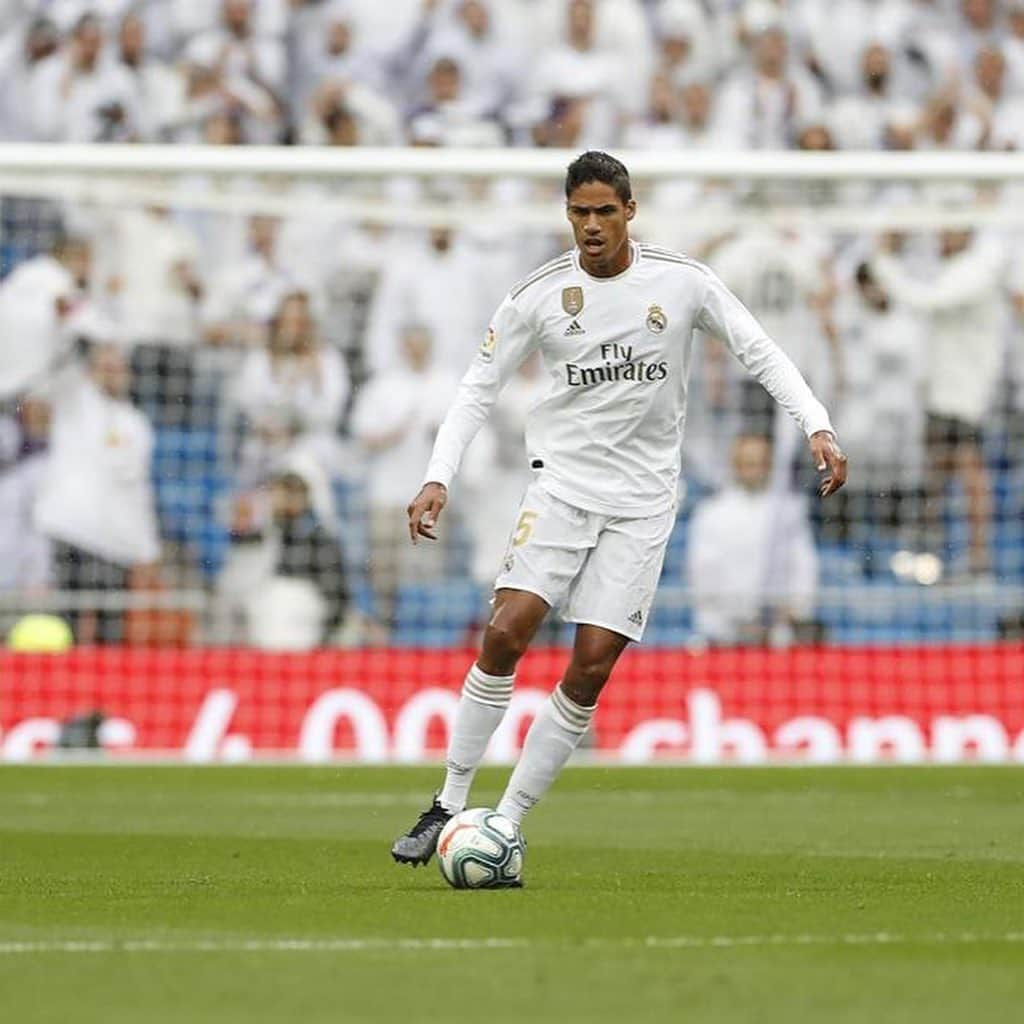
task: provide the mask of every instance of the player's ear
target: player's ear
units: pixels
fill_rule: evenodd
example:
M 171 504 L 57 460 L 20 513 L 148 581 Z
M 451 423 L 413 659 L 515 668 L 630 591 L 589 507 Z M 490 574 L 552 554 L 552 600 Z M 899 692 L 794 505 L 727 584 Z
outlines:
M 626 218 L 628 222 L 634 219 L 637 207 L 635 199 L 630 199 L 626 204 Z

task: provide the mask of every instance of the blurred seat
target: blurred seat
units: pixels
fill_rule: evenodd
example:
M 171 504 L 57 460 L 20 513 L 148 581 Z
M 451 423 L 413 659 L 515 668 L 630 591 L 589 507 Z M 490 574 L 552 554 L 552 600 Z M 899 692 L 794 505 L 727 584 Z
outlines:
M 843 644 L 899 644 L 959 642 L 982 642 L 995 639 L 1003 602 L 998 588 L 954 587 L 933 589 L 883 582 L 866 583 L 856 587 L 830 588 L 819 603 L 818 614 L 831 642 Z
M 164 539 L 184 544 L 195 552 L 200 569 L 211 578 L 220 569 L 227 551 L 228 531 L 217 515 L 217 503 L 231 488 L 230 476 L 221 454 L 216 430 L 163 427 L 154 431 L 153 472 L 161 535 Z
M 446 579 L 431 584 L 406 584 L 399 587 L 396 597 L 395 612 L 395 627 L 390 641 L 396 646 L 429 647 L 461 646 L 467 641 L 474 626 L 479 624 L 485 615 L 487 606 L 479 588 L 469 579 Z

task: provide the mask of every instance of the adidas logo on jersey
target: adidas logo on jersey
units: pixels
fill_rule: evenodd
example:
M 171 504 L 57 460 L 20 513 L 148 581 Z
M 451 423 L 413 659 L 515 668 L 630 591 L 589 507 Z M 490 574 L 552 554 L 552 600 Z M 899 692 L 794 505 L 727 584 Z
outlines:
M 627 621 L 634 625 L 641 626 L 643 623 L 643 615 L 642 611 L 638 609 L 628 617 Z
M 586 333 L 585 329 L 581 326 L 576 318 L 574 318 L 564 332 L 564 336 L 575 336 L 582 335 Z

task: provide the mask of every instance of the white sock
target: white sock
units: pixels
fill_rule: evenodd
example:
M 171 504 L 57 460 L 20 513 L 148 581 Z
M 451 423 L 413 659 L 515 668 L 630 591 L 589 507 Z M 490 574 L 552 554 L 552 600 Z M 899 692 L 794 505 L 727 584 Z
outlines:
M 455 716 L 446 757 L 446 777 L 438 799 L 443 808 L 451 813 L 457 813 L 465 808 L 468 795 L 476 770 L 485 753 L 489 740 L 502 720 L 509 705 L 513 689 L 514 675 L 496 676 L 485 673 L 474 663 L 466 677 Z
M 500 813 L 519 824 L 527 811 L 537 803 L 550 787 L 589 727 L 596 706 L 583 707 L 568 698 L 559 684 L 552 693 L 535 718 L 527 734 L 522 752 L 497 809 Z

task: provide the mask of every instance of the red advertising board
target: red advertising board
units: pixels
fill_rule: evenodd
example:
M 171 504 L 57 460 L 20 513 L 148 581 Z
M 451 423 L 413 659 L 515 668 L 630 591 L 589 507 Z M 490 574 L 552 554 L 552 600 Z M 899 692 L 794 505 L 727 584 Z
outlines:
M 954 647 L 688 651 L 636 649 L 625 654 L 600 702 L 591 745 L 604 756 L 635 764 L 670 757 L 700 763 L 754 763 L 778 760 L 833 762 L 992 760 L 1024 762 L 1024 644 Z M 200 649 L 179 651 L 97 648 L 50 655 L 0 654 L 0 758 L 17 761 L 40 756 L 56 744 L 64 721 L 91 710 L 104 714 L 101 741 L 112 754 L 169 754 L 193 761 L 238 760 L 284 754 L 309 763 L 339 758 L 370 762 L 423 760 L 441 755 L 461 682 L 474 654 L 458 650 L 362 650 L 280 654 L 244 650 Z M 563 650 L 537 650 L 523 660 L 511 709 L 488 754 L 493 761 L 513 759 L 537 706 L 558 680 L 568 655 Z

